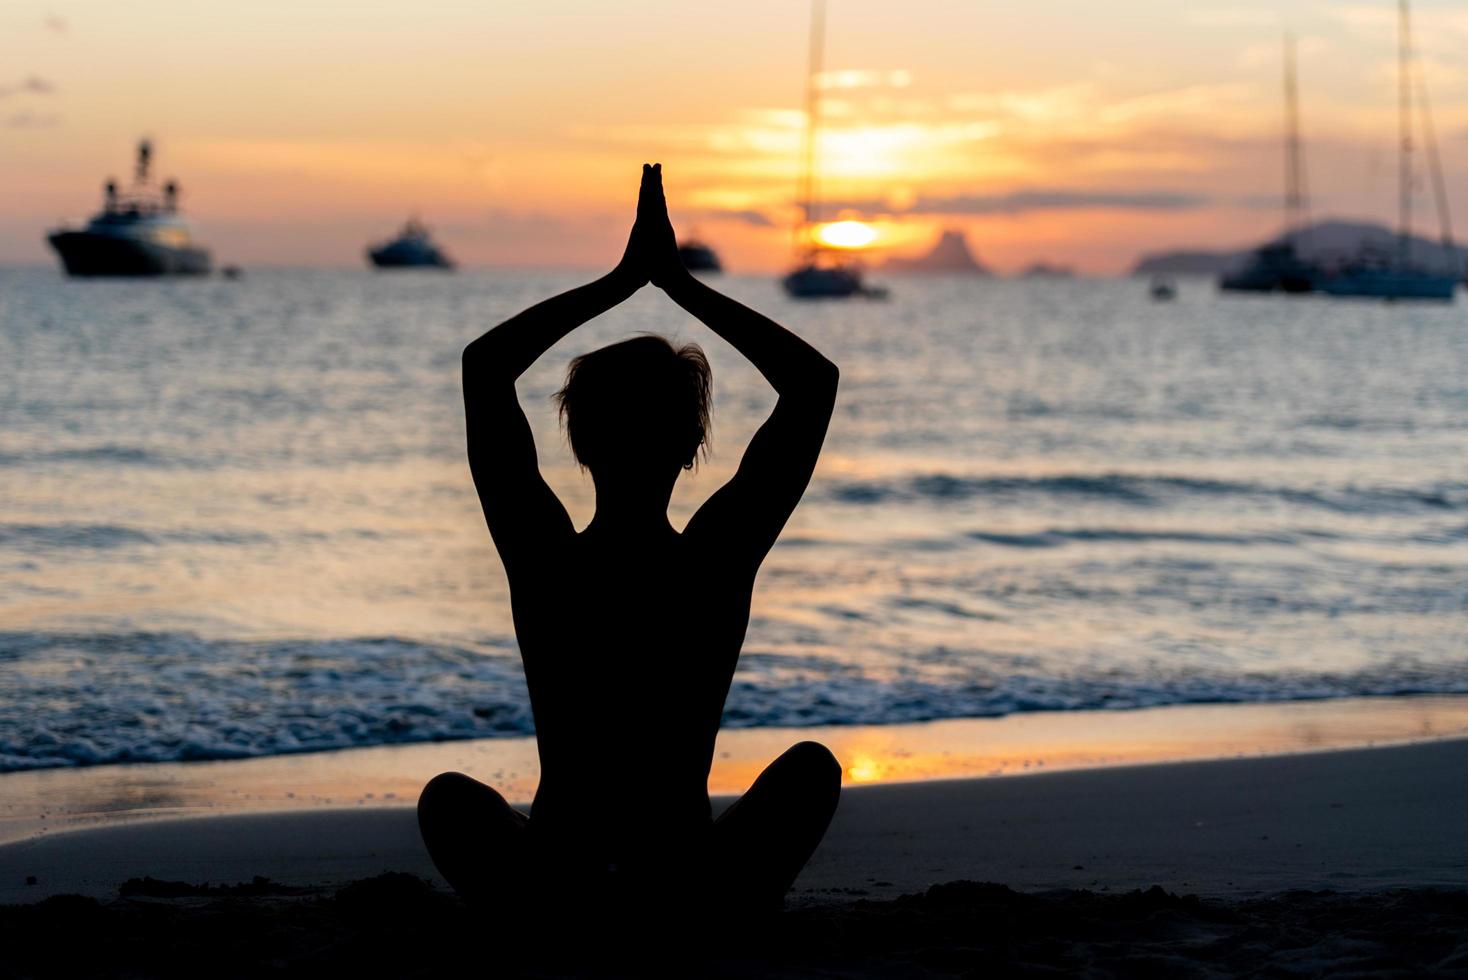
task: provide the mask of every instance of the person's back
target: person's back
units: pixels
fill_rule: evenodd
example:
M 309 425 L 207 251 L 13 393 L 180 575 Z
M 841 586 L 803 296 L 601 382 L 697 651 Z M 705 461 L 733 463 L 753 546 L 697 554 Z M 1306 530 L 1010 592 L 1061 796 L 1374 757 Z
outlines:
M 651 788 L 660 800 L 708 805 L 705 788 L 722 709 L 748 619 L 752 580 L 719 567 L 697 544 L 669 528 L 662 540 L 619 541 L 610 533 L 584 532 L 564 547 L 562 571 L 535 586 L 523 582 L 513 586 L 517 628 L 536 717 L 543 776 L 537 807 L 552 798 L 572 799 L 600 788 L 626 784 L 626 772 L 655 765 L 659 778 Z
M 579 535 L 560 553 L 562 570 L 537 587 L 525 582 L 512 587 L 517 626 L 536 722 L 542 775 L 533 810 L 535 824 L 554 827 L 570 848 L 601 864 L 636 865 L 676 836 L 694 834 L 711 819 L 707 781 L 723 707 L 748 618 L 751 580 L 740 585 L 690 541 L 669 528 L 662 539 L 630 542 L 592 530 Z M 637 786 L 636 808 L 606 805 L 626 798 L 629 786 Z M 588 813 L 604 814 L 588 822 Z
M 721 715 L 748 623 L 755 574 L 809 481 L 834 403 L 837 373 L 829 361 L 783 328 L 697 282 L 681 267 L 662 196 L 660 168 L 645 168 L 638 218 L 623 262 L 607 277 L 526 310 L 468 346 L 464 359 L 470 463 L 485 515 L 509 578 L 515 625 L 530 691 L 543 772 L 528 821 L 489 788 L 456 773 L 435 778 L 420 799 L 420 823 L 432 857 L 450 883 L 469 898 L 494 900 L 518 882 L 567 875 L 648 881 L 677 871 L 707 876 L 710 888 L 746 905 L 769 905 L 783 895 L 823 834 L 839 795 L 840 768 L 823 746 L 802 742 L 770 766 L 745 797 L 712 822 L 706 783 Z M 681 533 L 668 523 L 667 505 L 680 471 L 691 468 L 708 437 L 710 384 L 707 362 L 695 346 L 676 349 L 661 338 L 640 337 L 576 358 L 558 398 L 573 452 L 596 483 L 597 515 L 579 534 L 539 473 L 533 441 L 514 392 L 514 378 L 570 330 L 621 301 L 649 280 L 750 358 L 781 395 L 776 409 L 752 441 L 735 476 L 700 508 Z M 620 799 L 630 772 L 643 787 L 635 809 Z

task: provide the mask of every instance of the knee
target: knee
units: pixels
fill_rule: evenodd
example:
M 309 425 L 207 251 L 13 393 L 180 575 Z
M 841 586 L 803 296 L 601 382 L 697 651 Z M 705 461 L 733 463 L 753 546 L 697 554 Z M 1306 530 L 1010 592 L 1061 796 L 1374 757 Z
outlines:
M 809 778 L 833 783 L 839 787 L 842 774 L 842 767 L 832 752 L 823 744 L 813 741 L 803 741 L 791 747 L 785 754 L 785 758 Z
M 436 776 L 427 783 L 421 793 L 418 802 L 418 808 L 420 815 L 426 810 L 436 810 L 445 804 L 457 799 L 462 799 L 470 788 L 478 784 L 470 777 L 460 772 L 445 772 Z

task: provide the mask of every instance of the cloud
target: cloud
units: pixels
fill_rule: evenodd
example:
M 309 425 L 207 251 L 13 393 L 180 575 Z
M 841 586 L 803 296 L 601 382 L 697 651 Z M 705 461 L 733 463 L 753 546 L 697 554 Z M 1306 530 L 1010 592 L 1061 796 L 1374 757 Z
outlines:
M 69 30 L 69 24 L 66 18 L 54 13 L 46 15 L 43 22 L 46 29 L 54 33 L 61 34 L 66 34 Z
M 1446 57 L 1456 57 L 1468 32 L 1468 11 L 1457 9 L 1422 9 L 1422 4 L 1411 13 L 1414 40 L 1419 52 L 1437 52 Z M 1321 6 L 1321 13 L 1334 19 L 1354 35 L 1377 46 L 1384 53 L 1390 53 L 1396 29 L 1397 12 L 1388 5 L 1377 3 L 1354 4 L 1333 3 Z
M 1282 22 L 1282 16 L 1276 11 L 1266 10 L 1206 9 L 1188 11 L 1184 19 L 1194 27 L 1209 28 L 1277 28 Z
M 929 199 L 919 198 L 914 204 L 914 209 L 924 208 L 949 212 L 974 214 L 1003 213 L 1008 214 L 1044 210 L 1110 209 L 1131 210 L 1183 210 L 1206 206 L 1210 201 L 1207 196 L 1194 193 L 1161 191 L 1149 192 L 1103 191 L 1053 189 L 1019 191 L 1008 194 L 991 196 L 961 196 Z
M 732 220 L 752 226 L 763 228 L 775 227 L 776 223 L 764 213 L 753 209 L 712 209 L 703 214 L 712 219 Z
M 452 220 L 436 223 L 435 230 L 456 238 L 487 242 L 513 241 L 532 235 L 559 237 L 584 234 L 587 227 L 605 224 L 612 216 L 595 213 L 582 214 L 574 218 L 536 211 L 517 211 L 507 208 L 493 207 L 483 211 L 479 219 Z
M 912 84 L 912 76 L 910 71 L 904 69 L 888 70 L 844 69 L 819 73 L 816 78 L 817 87 L 824 90 L 839 89 L 882 88 L 905 88 Z
M 15 84 L 0 84 L 0 98 L 6 98 L 17 95 L 25 94 L 48 95 L 56 92 L 56 86 L 47 80 L 35 75 L 28 75 Z
M 975 194 L 892 196 L 885 200 L 871 199 L 830 200 L 822 203 L 822 212 L 828 216 L 847 212 L 865 217 L 886 216 L 1011 216 L 1035 212 L 1112 210 L 1158 212 L 1195 210 L 1217 205 L 1233 205 L 1245 207 L 1279 207 L 1275 197 L 1222 200 L 1206 194 L 1172 190 L 1149 191 L 1055 188 L 1032 188 L 994 195 Z M 764 229 L 778 224 L 765 213 L 749 209 L 713 208 L 701 214 L 711 219 L 734 220 Z
M 951 94 L 947 99 L 948 109 L 964 113 L 994 114 L 1022 122 L 1040 124 L 1049 124 L 1084 117 L 1093 112 L 1097 93 L 1096 87 L 1090 82 L 1080 82 L 1035 89 L 961 93 Z
M 1283 46 L 1280 39 L 1269 39 L 1250 43 L 1241 48 L 1236 56 L 1235 61 L 1239 68 L 1253 72 L 1265 70 L 1278 71 L 1283 59 Z M 1301 63 L 1313 60 L 1319 60 L 1324 56 L 1333 54 L 1336 48 L 1335 41 L 1317 36 L 1303 36 L 1296 39 L 1295 48 L 1298 59 Z
M 1246 86 L 1230 84 L 1226 85 L 1198 85 L 1134 97 L 1102 107 L 1098 114 L 1099 121 L 1109 124 L 1127 123 L 1146 118 L 1171 117 L 1181 113 L 1197 112 L 1217 107 L 1220 103 L 1250 99 L 1254 93 Z
M 1251 102 L 1257 96 L 1251 87 L 1240 84 L 1199 84 L 1110 100 L 1095 82 L 1084 81 L 1033 89 L 958 93 L 947 96 L 946 107 L 950 112 L 985 118 L 1008 132 L 1040 130 L 1048 134 L 1128 130 L 1160 121 L 1212 119 L 1214 114 L 1235 104 Z M 1280 48 L 1273 46 L 1276 59 Z
M 1173 211 L 1203 208 L 1215 203 L 1211 196 L 1179 191 L 1137 191 L 1051 188 L 1047 189 L 1029 189 L 994 195 L 917 196 L 907 207 L 893 208 L 889 202 L 875 201 L 830 202 L 822 207 L 829 213 L 847 210 L 868 214 L 979 215 L 1012 215 L 1040 211 L 1108 210 Z
M 60 116 L 53 114 L 37 114 L 27 110 L 12 115 L 5 120 L 4 124 L 6 128 L 15 129 L 39 129 L 52 128 L 60 123 Z

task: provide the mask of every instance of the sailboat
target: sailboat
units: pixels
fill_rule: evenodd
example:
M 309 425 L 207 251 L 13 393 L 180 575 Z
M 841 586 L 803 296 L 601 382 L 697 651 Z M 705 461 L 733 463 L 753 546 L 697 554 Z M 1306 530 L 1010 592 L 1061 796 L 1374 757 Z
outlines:
M 1413 57 L 1408 0 L 1398 0 L 1399 166 L 1399 223 L 1397 247 L 1394 256 L 1364 254 L 1334 275 L 1320 279 L 1320 288 L 1332 296 L 1379 298 L 1397 300 L 1418 299 L 1452 301 L 1455 296 L 1458 278 L 1456 270 L 1434 271 L 1413 263 L 1410 257 L 1412 185 L 1411 157 L 1413 148 L 1411 115 L 1413 91 L 1411 72 Z M 1440 165 L 1427 102 L 1425 84 L 1419 73 L 1420 102 L 1437 194 L 1437 208 L 1444 244 L 1451 248 L 1451 232 Z
M 1299 127 L 1298 96 L 1294 37 L 1286 35 L 1284 55 L 1285 133 L 1285 224 L 1283 235 L 1253 251 L 1245 267 L 1222 276 L 1218 284 L 1223 291 L 1305 293 L 1315 289 L 1316 270 L 1297 254 L 1295 237 L 1309 221 Z
M 793 298 L 844 298 L 854 296 L 882 297 L 886 291 L 865 286 L 861 267 L 841 251 L 823 247 L 814 237 L 813 230 L 818 225 L 818 206 L 816 183 L 820 97 L 818 81 L 823 59 L 825 15 L 825 0 L 813 0 L 810 39 L 810 58 L 806 97 L 806 117 L 799 188 L 802 215 L 794 230 L 797 264 L 782 280 L 782 286 Z

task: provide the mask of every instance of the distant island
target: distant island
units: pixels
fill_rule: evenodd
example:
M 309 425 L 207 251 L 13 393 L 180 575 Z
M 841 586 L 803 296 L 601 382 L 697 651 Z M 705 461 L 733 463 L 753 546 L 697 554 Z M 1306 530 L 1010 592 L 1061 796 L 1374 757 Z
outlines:
M 935 245 L 927 252 L 917 257 L 891 257 L 882 266 L 883 271 L 921 273 L 966 274 L 989 277 L 993 273 L 974 256 L 963 232 L 955 229 L 943 230 Z
M 1303 260 L 1328 267 L 1340 264 L 1364 250 L 1382 251 L 1390 254 L 1396 249 L 1398 236 L 1394 230 L 1376 223 L 1328 220 L 1306 226 L 1288 237 Z M 1247 260 L 1256 245 L 1234 250 L 1177 250 L 1143 254 L 1132 268 L 1131 275 L 1142 276 L 1162 274 L 1185 275 L 1219 275 L 1240 268 Z M 1409 245 L 1410 259 L 1431 268 L 1468 268 L 1468 248 L 1455 246 L 1450 249 L 1440 242 L 1413 235 Z

